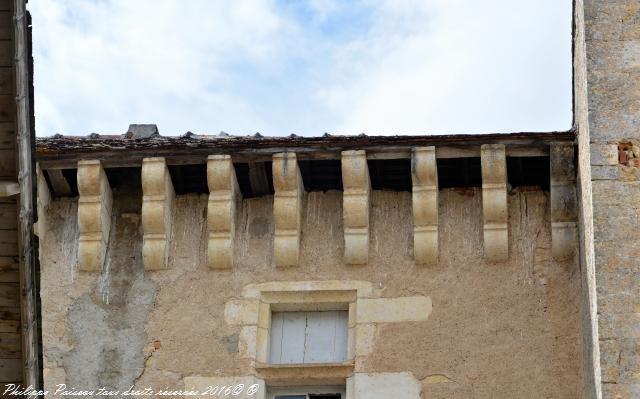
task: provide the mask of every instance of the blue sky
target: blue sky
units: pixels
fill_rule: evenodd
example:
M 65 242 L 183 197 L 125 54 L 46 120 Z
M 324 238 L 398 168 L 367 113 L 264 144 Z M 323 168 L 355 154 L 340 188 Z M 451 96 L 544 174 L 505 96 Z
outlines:
M 164 136 L 186 133 L 215 134 L 224 131 L 231 134 L 298 135 L 345 134 L 434 134 L 565 130 L 571 126 L 571 1 L 547 0 L 318 0 L 135 0 L 39 0 L 28 3 L 34 22 L 35 98 L 36 130 L 39 137 L 55 134 L 124 133 L 130 123 L 156 123 Z

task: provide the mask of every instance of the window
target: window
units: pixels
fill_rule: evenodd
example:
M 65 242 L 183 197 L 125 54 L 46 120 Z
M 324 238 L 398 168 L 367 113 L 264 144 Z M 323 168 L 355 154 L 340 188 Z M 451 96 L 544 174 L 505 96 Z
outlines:
M 299 388 L 292 388 L 270 389 L 267 398 L 270 399 L 342 399 L 346 398 L 345 389 L 344 387 L 301 387 Z
M 323 311 L 321 312 L 273 312 L 272 319 L 270 345 L 270 364 L 334 363 L 344 362 L 347 357 L 348 323 L 348 311 Z M 297 397 L 289 398 L 285 396 L 282 398 L 293 399 Z M 332 398 L 325 395 L 325 399 Z

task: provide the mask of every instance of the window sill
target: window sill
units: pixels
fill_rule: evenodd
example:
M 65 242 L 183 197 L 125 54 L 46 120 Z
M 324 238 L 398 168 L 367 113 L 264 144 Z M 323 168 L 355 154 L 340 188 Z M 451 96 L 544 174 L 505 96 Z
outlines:
M 257 363 L 255 369 L 259 377 L 265 380 L 268 385 L 276 386 L 291 385 L 296 385 L 302 383 L 306 385 L 319 385 L 344 384 L 347 378 L 353 374 L 354 368 L 354 361 L 350 360 L 342 363 L 318 363 L 296 364 L 273 364 Z

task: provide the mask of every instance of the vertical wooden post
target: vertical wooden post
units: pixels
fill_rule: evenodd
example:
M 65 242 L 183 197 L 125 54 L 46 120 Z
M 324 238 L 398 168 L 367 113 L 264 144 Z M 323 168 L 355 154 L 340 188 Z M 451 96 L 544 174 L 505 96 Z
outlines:
M 31 122 L 32 118 L 30 95 L 30 74 L 29 70 L 30 56 L 30 33 L 27 27 L 26 5 L 24 0 L 13 0 L 12 5 L 16 100 L 16 126 L 18 161 L 18 180 L 20 187 L 19 208 L 19 235 L 18 239 L 19 247 L 20 300 L 23 367 L 23 386 L 41 387 L 40 368 L 38 352 L 38 317 L 36 303 L 37 294 L 34 246 L 32 231 L 33 227 L 33 208 L 35 193 L 33 182 L 34 176 L 34 170 L 32 154 L 34 135 Z
M 47 209 L 51 201 L 51 194 L 47 184 L 46 180 L 42 171 L 38 165 L 36 165 L 37 198 L 36 205 L 37 203 L 37 220 L 34 224 L 35 228 L 35 233 L 41 241 L 44 240 L 48 225 L 46 214 Z

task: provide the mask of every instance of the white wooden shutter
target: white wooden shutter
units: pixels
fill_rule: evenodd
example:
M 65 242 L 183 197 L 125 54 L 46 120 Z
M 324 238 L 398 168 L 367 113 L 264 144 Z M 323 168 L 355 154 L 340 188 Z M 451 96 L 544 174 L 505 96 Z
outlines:
M 346 361 L 347 351 L 347 337 L 348 311 L 328 311 L 324 312 L 273 312 L 270 343 L 270 363 L 275 364 L 329 363 Z

